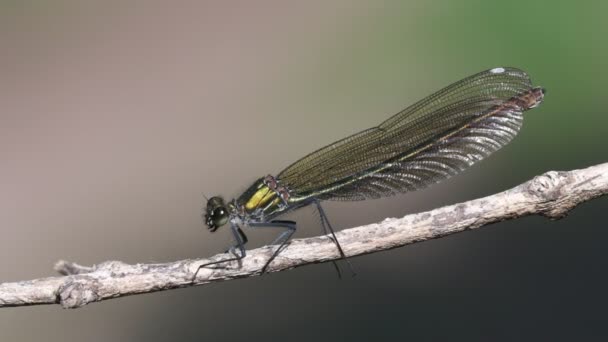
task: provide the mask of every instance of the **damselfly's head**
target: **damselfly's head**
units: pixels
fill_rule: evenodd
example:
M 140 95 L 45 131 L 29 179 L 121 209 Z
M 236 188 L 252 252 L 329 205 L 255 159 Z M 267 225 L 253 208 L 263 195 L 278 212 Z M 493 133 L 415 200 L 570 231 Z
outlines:
M 224 225 L 228 222 L 230 215 L 229 211 L 225 203 L 223 198 L 216 196 L 210 198 L 207 202 L 206 211 L 204 216 L 206 225 L 211 232 L 215 232 L 218 228 Z

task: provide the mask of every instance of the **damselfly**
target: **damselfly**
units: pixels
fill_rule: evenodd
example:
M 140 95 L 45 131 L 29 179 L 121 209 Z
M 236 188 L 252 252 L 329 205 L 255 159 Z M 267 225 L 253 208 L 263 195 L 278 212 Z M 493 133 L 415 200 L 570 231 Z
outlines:
M 509 143 L 522 126 L 523 112 L 539 105 L 544 98 L 544 89 L 532 86 L 530 79 L 524 71 L 514 68 L 499 67 L 481 72 L 463 79 L 429 96 L 389 118 L 377 126 L 347 137 L 311 153 L 287 167 L 276 176 L 269 175 L 258 179 L 241 196 L 228 202 L 218 196 L 207 199 L 205 222 L 211 232 L 228 223 L 236 244 L 228 250 L 234 257 L 213 264 L 245 258 L 247 238 L 241 227 L 273 227 L 283 229 L 271 245 L 278 245 L 262 269 L 261 274 L 286 245 L 296 229 L 296 222 L 275 219 L 288 212 L 310 205 L 317 207 L 323 228 L 333 239 L 342 258 L 346 258 L 320 201 L 333 200 L 352 201 L 383 197 L 416 190 L 455 175 Z

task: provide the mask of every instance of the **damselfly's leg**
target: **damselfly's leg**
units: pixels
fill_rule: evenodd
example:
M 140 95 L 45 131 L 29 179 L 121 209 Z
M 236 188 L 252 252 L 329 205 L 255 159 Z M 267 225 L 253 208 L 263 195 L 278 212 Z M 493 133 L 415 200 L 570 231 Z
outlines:
M 328 219 L 326 214 L 319 201 L 315 199 L 314 203 L 318 211 L 321 218 L 321 222 L 324 230 L 327 234 L 328 229 L 331 234 L 332 239 L 336 245 L 341 256 L 346 262 L 353 276 L 357 275 L 354 270 L 352 265 L 344 253 L 342 248 Z M 336 264 L 334 263 L 335 266 L 338 271 L 340 277 L 340 272 Z
M 283 249 L 289 240 L 296 230 L 296 222 L 292 221 L 278 220 L 267 222 L 255 222 L 249 223 L 249 226 L 253 228 L 272 227 L 287 229 L 281 233 L 270 245 L 279 245 L 279 246 L 272 255 L 261 270 L 261 274 L 264 274 L 266 270 L 269 265 Z
M 338 264 L 335 260 L 332 260 L 331 262 L 334 267 L 334 268 L 337 273 L 338 278 L 341 279 L 342 277 L 342 272 Z M 325 235 L 331 234 L 330 233 L 324 220 L 322 216 L 319 213 L 322 228 Z M 331 241 L 335 241 L 334 239 L 330 237 Z
M 247 237 L 238 225 L 234 222 L 230 222 L 231 231 L 235 240 L 235 245 L 229 248 L 226 252 L 234 256 L 231 258 L 225 259 L 201 265 L 199 265 L 191 281 L 194 282 L 201 268 L 206 267 L 212 265 L 233 261 L 237 261 L 243 259 L 246 255 L 246 251 L 244 246 L 248 241 Z

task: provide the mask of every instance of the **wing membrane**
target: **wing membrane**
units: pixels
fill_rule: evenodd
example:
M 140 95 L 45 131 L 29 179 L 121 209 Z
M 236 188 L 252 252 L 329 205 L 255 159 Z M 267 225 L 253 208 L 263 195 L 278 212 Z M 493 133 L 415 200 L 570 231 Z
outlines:
M 515 105 L 505 105 L 509 100 L 531 90 L 532 86 L 526 73 L 516 68 L 496 68 L 470 76 L 443 89 L 396 114 L 379 125 L 335 142 L 308 155 L 289 166 L 278 175 L 278 179 L 297 197 L 315 196 L 322 199 L 349 200 L 359 200 L 382 197 L 418 189 L 456 174 L 505 145 L 514 138 L 521 126 L 523 118 L 522 113 L 526 108 Z

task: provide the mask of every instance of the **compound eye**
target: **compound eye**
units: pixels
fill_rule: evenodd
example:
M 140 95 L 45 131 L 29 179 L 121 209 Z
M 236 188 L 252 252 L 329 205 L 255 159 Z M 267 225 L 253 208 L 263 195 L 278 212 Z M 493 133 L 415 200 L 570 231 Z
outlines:
M 219 207 L 212 211 L 211 217 L 214 226 L 219 227 L 220 227 L 227 223 L 229 215 L 227 210 L 223 207 Z
M 222 207 L 215 209 L 212 214 L 212 215 L 214 218 L 218 218 L 222 217 L 226 215 L 226 210 Z

